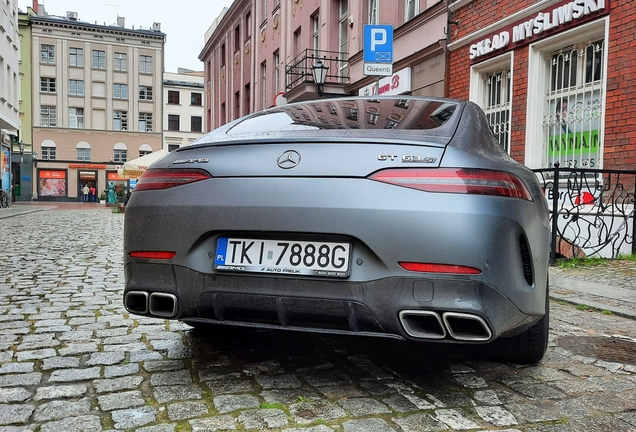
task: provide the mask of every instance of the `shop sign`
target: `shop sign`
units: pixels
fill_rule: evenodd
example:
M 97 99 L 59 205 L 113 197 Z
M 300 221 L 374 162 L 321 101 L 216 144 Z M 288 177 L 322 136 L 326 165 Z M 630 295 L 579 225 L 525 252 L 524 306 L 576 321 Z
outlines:
M 469 58 L 473 60 L 497 52 L 503 52 L 537 40 L 557 30 L 562 30 L 605 14 L 609 13 L 609 0 L 575 0 L 562 2 L 553 8 L 542 11 L 532 18 L 519 21 L 471 45 L 469 49 Z
M 77 164 L 73 163 L 75 164 L 69 164 L 69 168 L 74 169 L 105 169 L 107 165 L 103 164 Z
M 107 179 L 110 181 L 125 181 L 128 179 L 118 176 L 120 175 L 116 172 L 108 172 L 107 175 Z
M 383 78 L 379 82 L 368 85 L 360 89 L 358 94 L 359 96 L 380 95 L 396 95 L 411 91 L 411 68 L 407 67 L 393 74 L 392 76 Z

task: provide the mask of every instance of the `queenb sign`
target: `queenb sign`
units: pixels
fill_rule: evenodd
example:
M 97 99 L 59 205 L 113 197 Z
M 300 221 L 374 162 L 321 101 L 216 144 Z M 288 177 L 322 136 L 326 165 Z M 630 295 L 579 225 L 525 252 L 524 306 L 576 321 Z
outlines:
M 475 60 L 493 53 L 502 52 L 509 48 L 515 48 L 524 44 L 532 42 L 557 30 L 561 30 L 597 17 L 601 15 L 609 13 L 609 0 L 575 0 L 561 3 L 550 9 L 542 11 L 530 19 L 519 21 L 471 45 L 469 49 L 469 59 Z

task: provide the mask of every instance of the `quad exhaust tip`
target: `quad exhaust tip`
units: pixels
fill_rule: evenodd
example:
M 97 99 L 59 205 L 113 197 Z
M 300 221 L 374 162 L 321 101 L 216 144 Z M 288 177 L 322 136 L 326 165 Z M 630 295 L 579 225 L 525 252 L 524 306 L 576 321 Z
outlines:
M 162 293 L 157 292 L 151 293 L 140 291 L 129 291 L 124 298 L 124 305 L 129 312 L 140 315 L 150 315 L 163 318 L 171 318 L 177 315 L 178 307 L 178 301 L 176 296 L 172 294 Z
M 399 312 L 399 319 L 404 329 L 408 335 L 415 338 L 439 340 L 448 337 L 456 340 L 477 342 L 490 340 L 492 337 L 492 332 L 484 319 L 478 316 L 473 314 L 454 312 L 446 312 L 441 314 L 435 311 L 417 310 L 404 310 Z

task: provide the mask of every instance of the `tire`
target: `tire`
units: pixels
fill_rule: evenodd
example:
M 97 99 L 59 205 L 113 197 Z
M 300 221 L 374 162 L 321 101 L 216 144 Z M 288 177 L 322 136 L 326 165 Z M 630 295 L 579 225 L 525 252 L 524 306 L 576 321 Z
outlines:
M 1 207 L 6 208 L 10 207 L 9 206 L 8 194 L 2 193 L 1 202 Z
M 512 362 L 520 364 L 534 364 L 539 362 L 544 356 L 548 345 L 549 323 L 549 290 L 547 285 L 546 287 L 545 314 L 538 322 L 519 335 L 512 337 L 497 339 L 492 345 L 494 355 L 497 360 Z

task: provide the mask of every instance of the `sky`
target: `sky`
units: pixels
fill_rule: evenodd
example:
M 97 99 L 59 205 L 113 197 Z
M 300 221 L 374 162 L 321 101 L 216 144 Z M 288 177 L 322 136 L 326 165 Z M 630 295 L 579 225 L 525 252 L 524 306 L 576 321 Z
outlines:
M 116 24 L 118 15 L 125 18 L 125 27 L 129 29 L 133 26 L 137 29 L 141 28 L 150 29 L 155 21 L 161 23 L 161 31 L 166 34 L 165 55 L 165 72 L 177 72 L 179 67 L 195 70 L 203 70 L 203 64 L 199 61 L 198 56 L 204 45 L 204 35 L 212 23 L 218 16 L 224 7 L 228 7 L 232 4 L 232 0 L 75 0 L 39 0 L 39 4 L 44 4 L 46 11 L 49 15 L 66 16 L 67 11 L 77 12 L 79 20 L 84 22 L 112 25 Z M 21 11 L 26 11 L 27 6 L 32 6 L 33 0 L 19 0 L 18 4 Z

